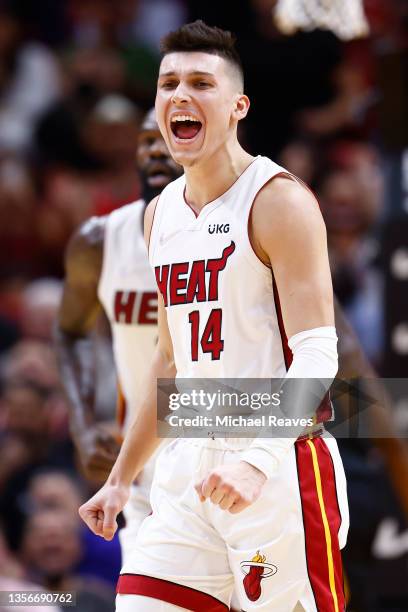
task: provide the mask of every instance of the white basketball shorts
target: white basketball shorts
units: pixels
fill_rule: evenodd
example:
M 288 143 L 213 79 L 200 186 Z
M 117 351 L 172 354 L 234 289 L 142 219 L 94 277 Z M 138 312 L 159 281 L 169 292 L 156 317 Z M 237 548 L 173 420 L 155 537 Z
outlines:
M 122 565 L 126 564 L 130 555 L 134 549 L 136 540 L 137 534 L 145 518 L 151 514 L 152 510 L 150 503 L 150 492 L 152 484 L 156 460 L 162 449 L 169 441 L 164 441 L 146 464 L 137 481 L 131 488 L 130 498 L 124 508 L 123 512 L 125 520 L 125 526 L 119 532 L 119 538 L 121 547 L 122 559 Z
M 175 440 L 162 451 L 157 461 L 151 494 L 152 513 L 143 523 L 137 535 L 135 544 L 123 567 L 118 583 L 117 612 L 121 612 L 121 601 L 125 602 L 128 593 L 157 599 L 196 612 L 223 612 L 229 609 L 232 591 L 237 593 L 243 611 L 292 612 L 299 601 L 306 612 L 342 612 L 345 607 L 340 549 L 345 545 L 349 525 L 345 475 L 335 439 L 326 434 L 321 437 L 297 441 L 274 476 L 267 481 L 258 500 L 239 514 L 230 514 L 207 500 L 201 503 L 194 488 L 195 482 L 219 465 L 239 461 L 248 441 L 202 440 Z

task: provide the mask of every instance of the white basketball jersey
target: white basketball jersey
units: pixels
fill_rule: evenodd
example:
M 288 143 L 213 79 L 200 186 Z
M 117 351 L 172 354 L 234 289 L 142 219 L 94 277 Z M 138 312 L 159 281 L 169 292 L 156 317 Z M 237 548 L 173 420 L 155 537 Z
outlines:
M 166 187 L 160 196 L 155 213 L 149 250 L 150 261 L 155 270 L 157 284 L 164 298 L 173 345 L 178 378 L 267 378 L 284 376 L 286 371 L 283 331 L 271 270 L 261 262 L 254 252 L 248 236 L 248 221 L 252 205 L 259 190 L 272 178 L 286 170 L 264 157 L 258 156 L 246 169 L 226 193 L 205 206 L 197 217 L 184 199 L 185 181 L 184 175 Z
M 126 404 L 125 428 L 129 421 L 130 415 L 138 400 L 141 383 L 146 379 L 147 371 L 150 365 L 157 337 L 157 288 L 153 272 L 149 263 L 143 233 L 143 222 L 145 206 L 143 199 L 115 210 L 108 216 L 105 230 L 102 271 L 98 287 L 98 296 L 110 321 L 113 339 L 113 348 L 119 382 Z
M 279 174 L 289 174 L 286 170 L 265 157 L 258 156 L 223 195 L 206 205 L 197 216 L 185 199 L 185 176 L 181 177 L 167 186 L 160 196 L 155 213 L 149 248 L 149 257 L 155 272 L 157 284 L 163 296 L 173 345 L 177 378 L 284 378 L 293 357 L 287 342 L 276 286 L 271 269 L 259 260 L 250 243 L 248 226 L 251 209 L 257 195 L 264 185 Z M 318 421 L 331 418 L 331 405 L 326 397 L 318 411 Z

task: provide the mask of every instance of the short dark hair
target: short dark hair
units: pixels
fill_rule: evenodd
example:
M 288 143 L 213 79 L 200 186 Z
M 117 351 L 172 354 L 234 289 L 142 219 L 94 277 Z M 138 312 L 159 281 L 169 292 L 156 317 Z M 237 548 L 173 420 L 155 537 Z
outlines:
M 241 60 L 235 46 L 236 38 L 230 31 L 223 30 L 215 26 L 209 26 L 201 20 L 197 20 L 191 23 L 185 24 L 178 29 L 169 33 L 162 38 L 160 46 L 162 57 L 173 52 L 203 52 L 221 57 L 228 61 L 234 68 L 243 88 L 244 81 L 243 70 Z

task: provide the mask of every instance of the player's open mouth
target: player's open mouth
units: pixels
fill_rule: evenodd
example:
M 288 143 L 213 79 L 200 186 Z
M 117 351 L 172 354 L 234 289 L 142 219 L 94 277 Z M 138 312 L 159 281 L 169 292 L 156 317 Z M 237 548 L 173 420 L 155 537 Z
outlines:
M 202 127 L 202 123 L 197 118 L 192 115 L 188 114 L 172 116 L 171 123 L 171 129 L 174 135 L 178 141 L 183 141 L 188 142 L 193 140 L 196 138 Z

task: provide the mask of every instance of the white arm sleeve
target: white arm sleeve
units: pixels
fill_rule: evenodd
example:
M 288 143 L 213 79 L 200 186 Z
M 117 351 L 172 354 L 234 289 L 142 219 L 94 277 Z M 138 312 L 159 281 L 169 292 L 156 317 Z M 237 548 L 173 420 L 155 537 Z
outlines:
M 301 379 L 310 378 L 332 381 L 335 377 L 338 369 L 337 338 L 336 331 L 333 326 L 326 326 L 300 332 L 290 338 L 288 342 L 293 354 L 293 360 L 285 378 L 297 378 Z M 288 451 L 293 445 L 297 438 L 256 438 L 240 459 L 253 465 L 263 472 L 267 478 L 273 474 Z

